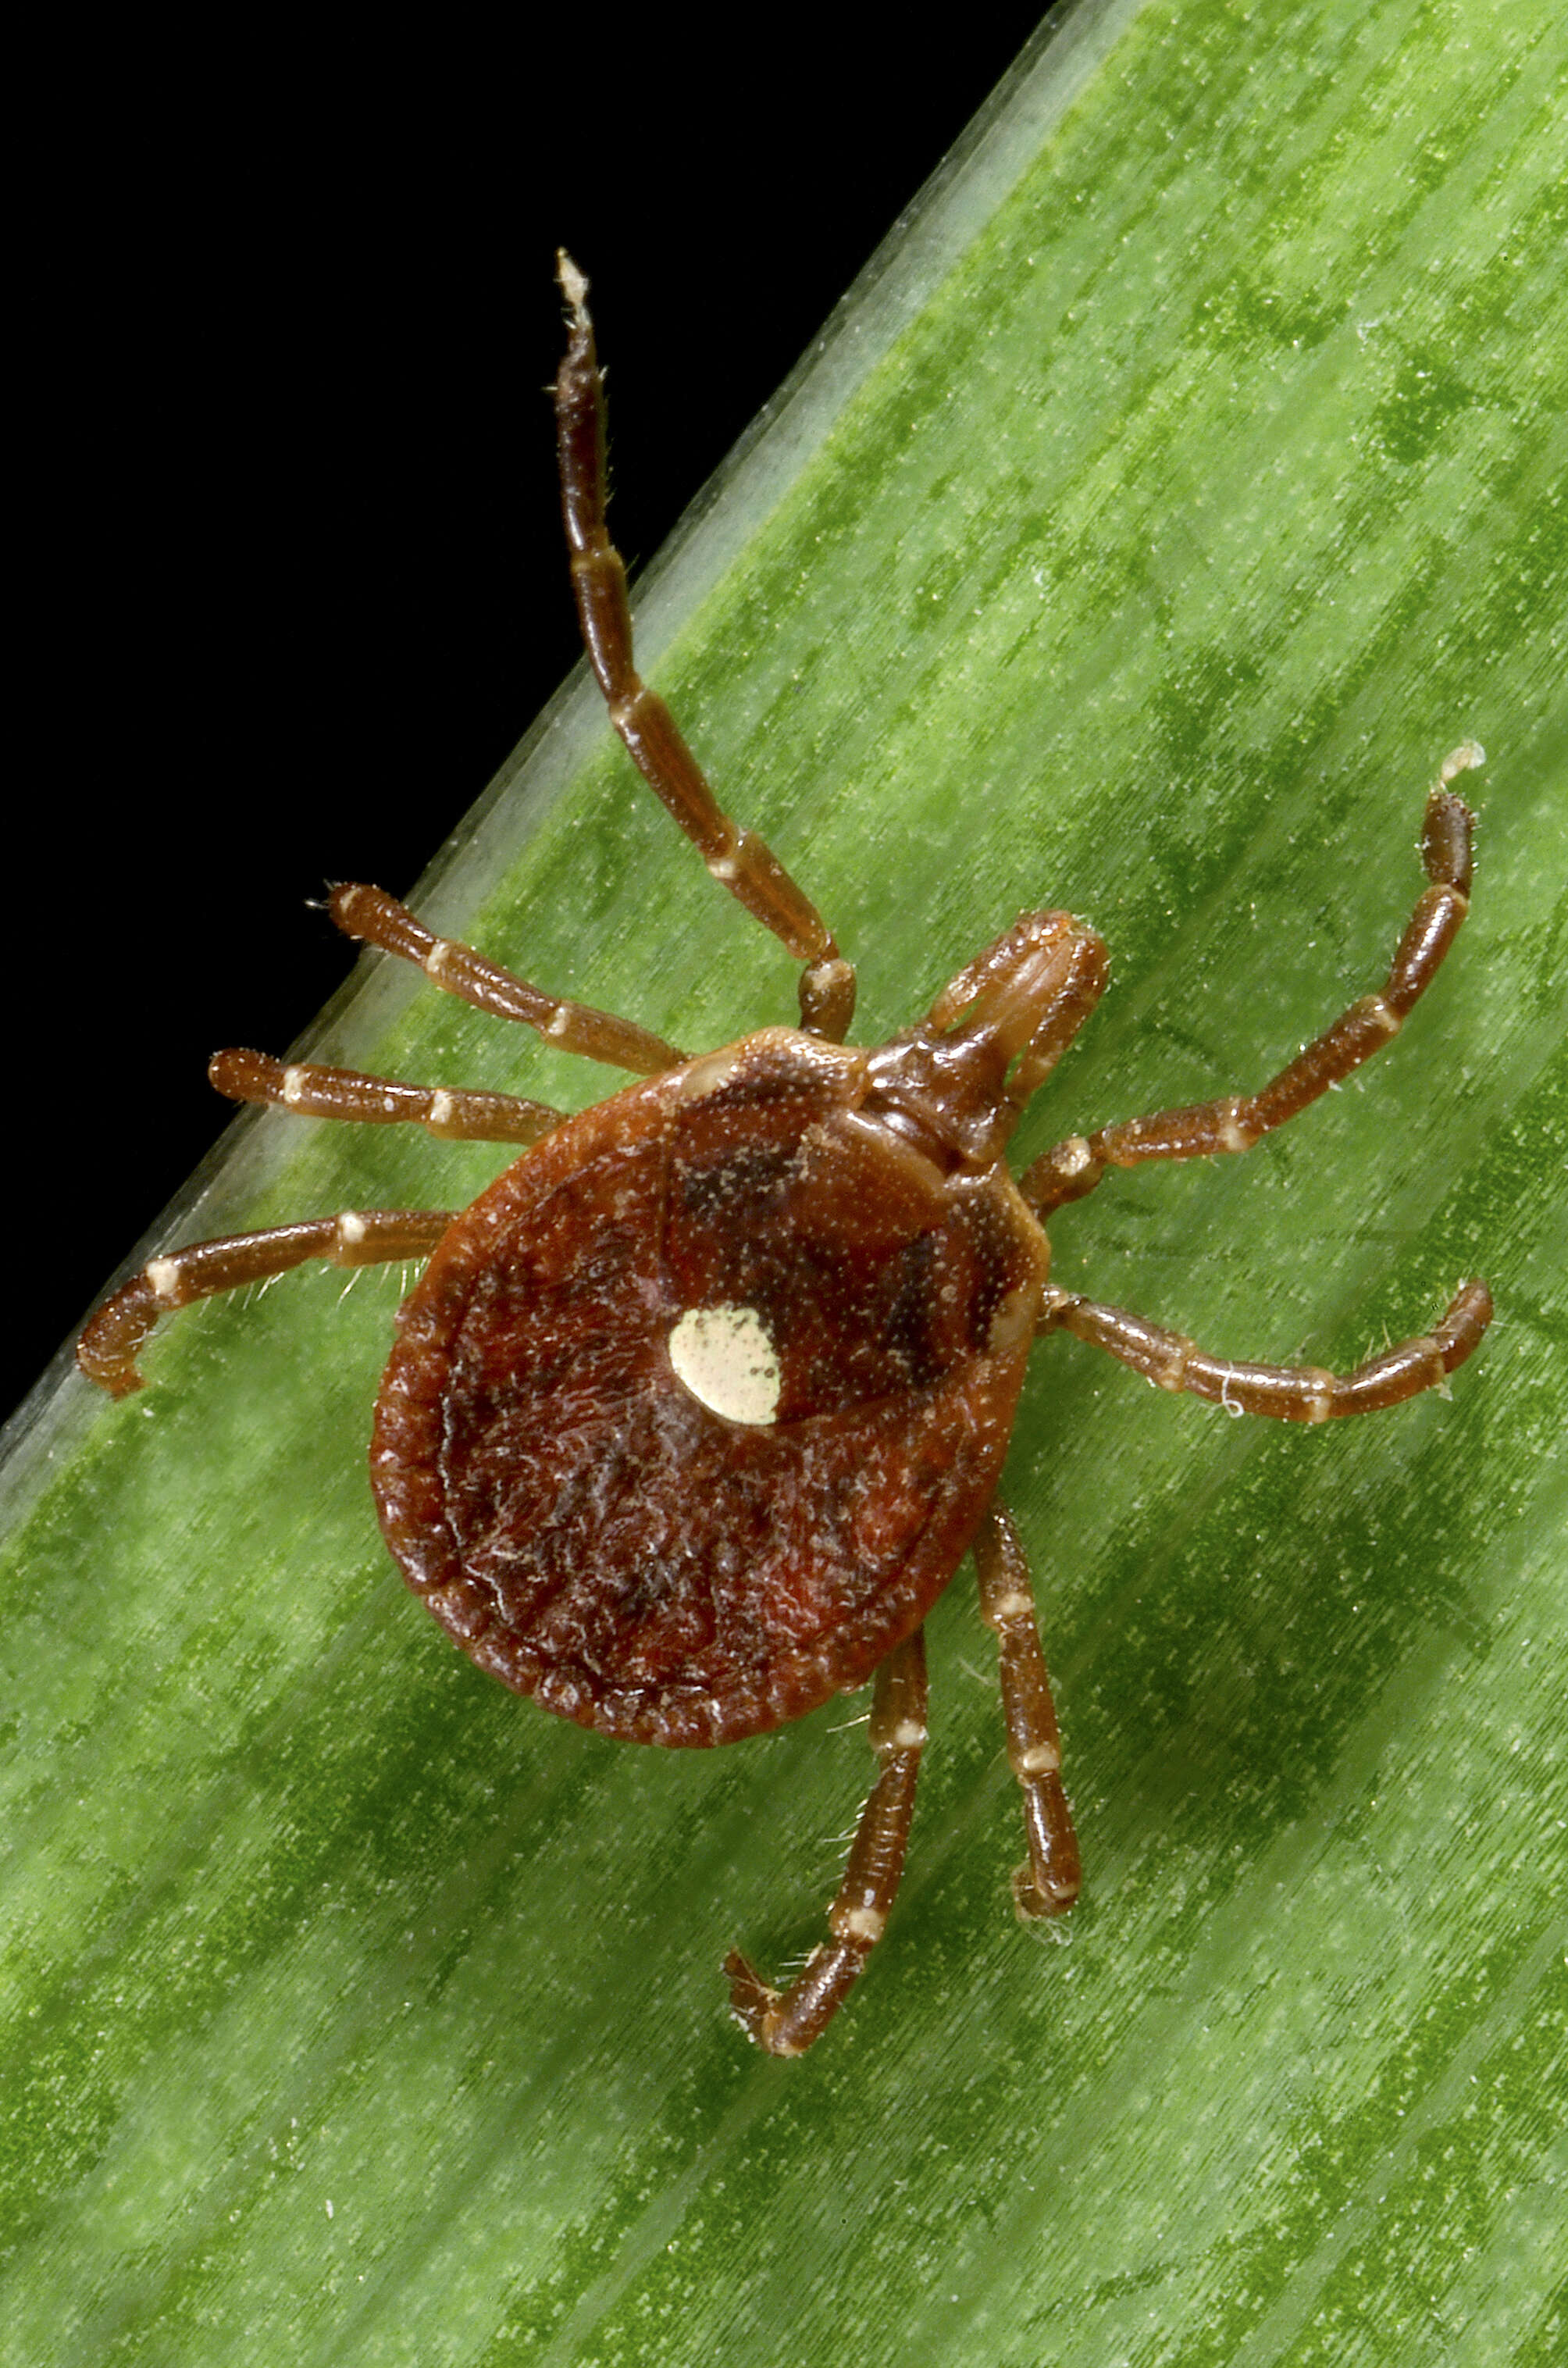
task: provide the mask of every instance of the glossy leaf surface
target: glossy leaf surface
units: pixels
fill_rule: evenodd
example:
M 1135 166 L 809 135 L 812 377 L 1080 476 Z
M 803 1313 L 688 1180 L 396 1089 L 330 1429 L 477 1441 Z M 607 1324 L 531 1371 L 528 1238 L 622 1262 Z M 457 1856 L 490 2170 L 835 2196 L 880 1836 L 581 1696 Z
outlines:
M 841 2023 L 802 2065 L 762 2061 L 725 2021 L 718 1960 L 738 1940 L 773 1966 L 810 1946 L 869 1768 L 851 1710 L 707 1756 L 617 1749 L 515 1702 L 446 1648 L 379 1548 L 362 1459 L 398 1279 L 307 1274 L 167 1328 L 144 1397 L 110 1409 L 68 1381 L 15 1449 L 6 1563 L 5 2258 L 17 2356 L 38 2362 L 1394 2362 L 1548 2361 L 1562 2224 L 1564 1775 L 1568 714 L 1564 33 L 1541 7 L 1182 5 L 1084 9 L 1002 101 L 649 593 L 643 651 L 723 794 L 807 881 L 862 968 L 861 1037 L 889 1033 L 1024 905 L 1070 904 L 1112 942 L 1113 988 L 1019 1143 L 1259 1080 L 1381 969 L 1415 891 L 1421 794 L 1447 749 L 1471 734 L 1487 746 L 1474 916 L 1400 1046 L 1248 1160 L 1113 1180 L 1054 1227 L 1058 1279 L 1187 1328 L 1215 1351 L 1338 1364 L 1426 1324 L 1463 1274 L 1490 1279 L 1499 1321 L 1449 1398 L 1312 1434 L 1165 1399 L 1068 1340 L 1043 1346 L 1026 1394 L 1007 1482 L 1037 1570 L 1088 1877 L 1065 1945 L 1019 1930 L 1009 1907 L 1017 1811 L 967 1569 L 931 1623 L 933 1729 L 906 1886 L 886 1943 Z M 430 882 L 423 908 L 539 978 L 699 1047 L 791 1012 L 790 966 L 712 885 L 636 783 L 580 682 Z M 337 1207 L 465 1199 L 501 1164 L 483 1153 L 267 1120 L 181 1218 L 183 1236 Z M 397 1075 L 587 1100 L 599 1083 L 407 980 L 378 973 L 318 1049 Z

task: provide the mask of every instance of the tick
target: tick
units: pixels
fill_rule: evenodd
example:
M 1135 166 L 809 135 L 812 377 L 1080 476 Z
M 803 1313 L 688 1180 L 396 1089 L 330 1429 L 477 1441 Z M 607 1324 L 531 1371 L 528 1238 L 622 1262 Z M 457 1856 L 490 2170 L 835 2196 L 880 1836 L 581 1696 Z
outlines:
M 1032 1342 L 1063 1329 L 1157 1383 L 1244 1413 L 1311 1424 L 1389 1407 L 1444 1381 L 1476 1348 L 1493 1312 L 1484 1283 L 1466 1281 L 1434 1327 L 1340 1377 L 1318 1369 L 1229 1362 L 1158 1324 L 1051 1286 L 1044 1220 L 1119 1167 L 1245 1151 L 1350 1074 L 1398 1032 L 1454 940 L 1469 902 L 1472 815 L 1449 783 L 1483 757 L 1469 744 L 1447 758 L 1425 809 L 1422 892 L 1381 989 L 1358 1000 L 1261 1089 L 1119 1122 L 1062 1142 L 1015 1177 L 1005 1155 L 1024 1107 L 1089 1016 L 1107 984 L 1103 941 L 1067 912 L 1028 912 L 943 988 L 923 1019 L 879 1048 L 848 1047 L 856 976 L 821 916 L 761 839 L 722 812 L 664 703 L 635 674 L 624 568 L 606 532 L 603 392 L 583 274 L 561 256 L 570 336 L 554 392 L 564 518 L 582 635 L 613 723 L 636 765 L 720 881 L 801 962 L 799 1028 L 771 1026 L 694 1059 L 631 1021 L 556 996 L 429 929 L 380 888 L 340 884 L 328 909 L 347 935 L 419 965 L 436 986 L 639 1080 L 575 1117 L 506 1095 L 415 1085 L 230 1049 L 210 1064 L 221 1092 L 305 1113 L 529 1146 L 466 1211 L 352 1211 L 159 1255 L 93 1315 L 77 1349 L 82 1371 L 117 1396 L 141 1385 L 136 1356 L 160 1315 L 318 1258 L 341 1266 L 428 1258 L 402 1310 L 375 1412 L 369 1471 L 382 1533 L 406 1580 L 460 1648 L 508 1686 L 605 1736 L 669 1747 L 712 1747 L 763 1733 L 873 1680 L 869 1737 L 878 1766 L 822 1944 L 781 1993 L 735 1952 L 725 1961 L 734 2015 L 774 2055 L 802 2054 L 845 2000 L 883 1930 L 900 1883 L 926 1726 L 923 1620 L 972 1549 L 983 1620 L 996 1633 L 1008 1759 L 1020 1788 L 1028 1855 L 1012 1880 L 1020 1918 L 1060 1916 L 1079 1892 L 1079 1859 L 1025 1554 L 997 1490 Z

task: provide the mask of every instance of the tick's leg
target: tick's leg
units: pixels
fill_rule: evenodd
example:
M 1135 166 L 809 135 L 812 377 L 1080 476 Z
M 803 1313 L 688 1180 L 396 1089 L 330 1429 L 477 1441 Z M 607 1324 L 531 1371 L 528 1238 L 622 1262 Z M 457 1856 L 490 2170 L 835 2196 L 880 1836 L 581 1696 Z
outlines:
M 315 1258 L 347 1269 L 426 1257 L 451 1223 L 450 1212 L 357 1212 L 199 1243 L 156 1257 L 99 1308 L 83 1331 L 77 1346 L 77 1363 L 83 1373 L 118 1398 L 143 1385 L 135 1358 L 161 1315 L 202 1298 L 263 1281 Z
M 994 1499 L 982 1522 L 973 1545 L 983 1621 L 997 1634 L 1000 1679 L 1009 1763 L 1022 1791 L 1028 1858 L 1013 1875 L 1014 1899 L 1020 1918 L 1028 1920 L 1062 1914 L 1074 1904 L 1081 1885 L 1080 1856 L 1071 1812 L 1062 1783 L 1060 1736 L 1047 1669 L 1039 1641 L 1028 1565 L 1010 1514 Z
M 228 1048 L 212 1055 L 208 1076 L 218 1091 L 237 1101 L 277 1105 L 301 1115 L 376 1124 L 416 1123 L 443 1139 L 528 1144 L 536 1142 L 560 1123 L 564 1113 L 542 1103 L 500 1094 L 453 1088 L 428 1088 L 335 1067 L 285 1064 L 272 1056 L 246 1049 Z
M 653 1075 L 681 1064 L 687 1056 L 631 1021 L 550 995 L 499 966 L 466 944 L 436 937 L 409 909 L 381 889 L 364 883 L 343 883 L 333 887 L 326 905 L 331 917 L 346 935 L 415 963 L 434 984 L 488 1014 L 528 1025 L 558 1048 L 640 1074 Z
M 1189 1338 L 1119 1309 L 1104 1306 L 1069 1293 L 1048 1293 L 1040 1328 L 1059 1326 L 1112 1354 L 1163 1389 L 1191 1394 L 1223 1406 L 1228 1412 L 1312 1423 L 1389 1408 L 1429 1388 L 1437 1387 L 1474 1351 L 1493 1316 L 1493 1303 L 1485 1283 L 1474 1281 L 1463 1284 L 1432 1333 L 1404 1341 L 1343 1377 L 1317 1368 L 1244 1364 L 1208 1356 Z
M 710 871 L 806 966 L 799 985 L 802 1025 L 834 1042 L 843 1042 L 853 1012 L 856 979 L 818 912 L 759 837 L 724 814 L 663 700 L 644 685 L 635 671 L 625 566 L 608 535 L 603 391 L 584 275 L 562 251 L 559 258 L 560 283 L 573 313 L 569 339 L 555 385 L 559 463 L 573 584 L 584 643 L 615 728 L 647 782 L 697 848 Z
M 1173 1160 L 1246 1150 L 1354 1071 L 1393 1037 L 1435 974 L 1468 911 L 1471 874 L 1472 814 L 1447 785 L 1458 774 L 1485 760 L 1480 746 L 1469 742 L 1447 757 L 1426 809 L 1421 854 L 1431 884 L 1418 900 L 1397 950 L 1382 990 L 1361 998 L 1257 1093 L 1161 1111 L 1062 1142 L 1034 1163 L 1018 1179 L 1023 1198 L 1041 1215 L 1094 1190 L 1108 1167 L 1129 1167 L 1147 1160 Z
M 913 1811 L 920 1757 L 926 1738 L 926 1682 L 923 1632 L 919 1631 L 891 1654 L 877 1672 L 869 1736 L 881 1768 L 858 1825 L 844 1878 L 828 1915 L 831 1940 L 815 1950 L 796 1981 L 782 1994 L 767 1986 L 741 1952 L 732 1952 L 725 1961 L 733 2010 L 750 2036 L 767 2051 L 781 2056 L 799 2056 L 821 2033 L 850 1991 L 883 1929 L 900 1884 Z

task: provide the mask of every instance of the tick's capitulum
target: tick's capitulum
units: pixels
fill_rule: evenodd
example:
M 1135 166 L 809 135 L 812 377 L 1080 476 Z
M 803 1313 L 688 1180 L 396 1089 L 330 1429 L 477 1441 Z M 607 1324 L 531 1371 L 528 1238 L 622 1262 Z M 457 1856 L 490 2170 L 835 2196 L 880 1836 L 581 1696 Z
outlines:
M 1471 814 L 1448 784 L 1483 752 L 1457 749 L 1429 796 L 1421 851 L 1428 879 L 1381 990 L 1359 1000 L 1261 1090 L 1118 1123 L 1060 1144 L 1014 1179 L 1004 1156 L 1024 1106 L 1092 1011 L 1106 983 L 1102 941 L 1065 912 L 1028 913 L 947 986 L 920 1022 L 877 1050 L 847 1049 L 855 975 L 818 913 L 762 841 L 722 812 L 665 707 L 634 673 L 624 569 L 606 533 L 602 391 L 583 275 L 561 257 L 572 329 L 554 392 L 564 513 L 581 631 L 613 722 L 637 766 L 720 880 L 801 962 L 800 1029 L 771 1027 L 695 1061 L 633 1023 L 553 996 L 428 929 L 379 888 L 338 886 L 329 910 L 347 934 L 419 964 L 436 985 L 641 1079 L 578 1117 L 500 1094 L 421 1087 L 230 1050 L 214 1057 L 212 1081 L 234 1099 L 467 1139 L 534 1144 L 464 1212 L 347 1212 L 159 1256 L 94 1315 L 78 1348 L 82 1371 L 116 1395 L 138 1387 L 137 1352 L 162 1313 L 317 1258 L 347 1267 L 429 1254 L 425 1275 L 403 1306 L 375 1416 L 370 1474 L 384 1536 L 406 1579 L 464 1652 L 511 1687 L 604 1736 L 668 1746 L 713 1746 L 761 1733 L 875 1679 L 869 1738 L 880 1768 L 828 1918 L 830 1937 L 781 1995 L 735 1952 L 725 1961 L 734 2011 L 753 2039 L 780 2056 L 803 2053 L 842 2003 L 882 1930 L 899 1885 L 926 1733 L 923 1619 L 972 1546 L 983 1619 L 997 1634 L 1008 1757 L 1021 1790 L 1028 1856 L 1013 1881 L 1021 1917 L 1057 1916 L 1077 1896 L 1079 1862 L 1024 1551 L 996 1492 L 1032 1340 L 1062 1327 L 1157 1383 L 1247 1413 L 1310 1423 L 1385 1408 L 1441 1383 L 1476 1348 L 1492 1313 L 1485 1285 L 1467 1281 L 1436 1326 L 1346 1375 L 1218 1360 L 1181 1335 L 1051 1286 L 1044 1218 L 1119 1167 L 1249 1149 L 1396 1034 L 1451 944 L 1468 907 Z

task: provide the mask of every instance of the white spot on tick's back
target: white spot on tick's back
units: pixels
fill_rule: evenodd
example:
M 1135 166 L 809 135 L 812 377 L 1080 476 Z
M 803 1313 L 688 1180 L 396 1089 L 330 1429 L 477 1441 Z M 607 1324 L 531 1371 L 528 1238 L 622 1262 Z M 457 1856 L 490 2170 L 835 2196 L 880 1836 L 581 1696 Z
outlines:
M 781 1369 L 764 1320 L 755 1308 L 722 1303 L 715 1307 L 688 1309 L 673 1326 L 667 1342 L 671 1362 L 677 1378 L 707 1408 L 734 1422 L 756 1426 L 773 1422 L 781 1392 Z

